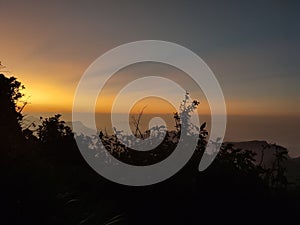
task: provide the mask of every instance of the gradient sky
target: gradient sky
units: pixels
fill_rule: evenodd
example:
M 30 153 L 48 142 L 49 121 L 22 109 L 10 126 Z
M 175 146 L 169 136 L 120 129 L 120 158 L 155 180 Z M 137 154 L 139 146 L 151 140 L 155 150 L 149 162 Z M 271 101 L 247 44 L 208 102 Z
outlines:
M 54 111 L 71 111 L 73 96 L 78 82 L 85 70 L 94 60 L 105 52 L 121 44 L 138 40 L 151 39 L 163 40 L 177 43 L 190 49 L 199 55 L 212 69 L 219 81 L 224 92 L 229 114 L 274 115 L 300 115 L 300 97 L 298 89 L 300 83 L 299 44 L 300 17 L 298 1 L 188 1 L 163 1 L 76 1 L 20 1 L 0 0 L 0 19 L 1 23 L 0 52 L 0 60 L 26 87 L 31 103 L 25 110 L 29 112 Z

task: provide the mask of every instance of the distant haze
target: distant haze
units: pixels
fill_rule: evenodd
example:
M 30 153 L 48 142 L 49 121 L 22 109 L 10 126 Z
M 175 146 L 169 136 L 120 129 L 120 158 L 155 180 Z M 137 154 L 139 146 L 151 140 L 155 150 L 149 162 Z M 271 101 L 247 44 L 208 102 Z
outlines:
M 230 115 L 228 118 L 227 128 L 225 137 L 225 141 L 238 141 L 261 140 L 265 140 L 271 143 L 275 143 L 287 148 L 291 157 L 295 157 L 300 156 L 300 144 L 299 140 L 300 128 L 300 116 L 248 116 Z M 175 124 L 171 114 L 146 114 L 142 116 L 141 125 L 143 129 L 147 129 L 147 122 L 153 117 L 158 117 L 160 116 L 165 119 L 168 129 L 174 129 Z M 105 129 L 109 132 L 113 131 L 108 120 L 110 114 L 96 114 L 97 130 L 103 130 Z M 210 117 L 206 115 L 202 115 L 200 118 L 200 122 L 207 122 L 207 127 L 209 132 L 210 126 Z M 52 113 L 47 113 L 31 113 L 31 115 L 37 118 L 41 115 L 46 117 L 55 115 Z M 66 121 L 72 121 L 71 113 L 60 113 L 63 115 L 62 119 Z

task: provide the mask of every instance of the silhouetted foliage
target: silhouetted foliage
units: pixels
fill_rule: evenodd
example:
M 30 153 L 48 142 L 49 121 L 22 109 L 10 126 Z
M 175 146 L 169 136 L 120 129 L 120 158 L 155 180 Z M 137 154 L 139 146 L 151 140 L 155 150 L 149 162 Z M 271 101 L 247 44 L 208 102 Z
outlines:
M 46 118 L 42 121 L 42 124 L 38 127 L 37 131 L 37 135 L 40 142 L 41 143 L 47 145 L 55 145 L 64 141 L 65 140 L 73 139 L 74 135 L 71 129 L 71 128 L 65 125 L 65 122 L 60 120 L 61 115 L 57 113 L 54 117 Z
M 190 99 L 187 92 L 180 108 L 180 112 L 174 112 L 175 130 L 167 130 L 163 127 L 154 127 L 143 133 L 139 128 L 141 116 L 136 120 L 135 136 L 151 145 L 151 137 L 160 137 L 162 142 L 158 147 L 146 152 L 134 151 L 133 147 L 141 144 L 132 141 L 130 136 L 116 130 L 114 136 L 100 131 L 99 136 L 86 136 L 74 133 L 61 119 L 60 113 L 48 118 L 41 118 L 40 124 L 27 126 L 22 132 L 21 124 L 23 116 L 21 112 L 22 107 L 18 108 L 18 102 L 22 96 L 21 91 L 24 87 L 14 77 L 8 78 L 0 74 L 0 106 L 1 156 L 5 160 L 2 190 L 4 197 L 1 202 L 4 207 L 0 224 L 35 224 L 39 225 L 48 224 L 80 224 L 84 225 L 101 224 L 230 224 L 288 222 L 286 212 L 296 215 L 299 204 L 299 197 L 287 191 L 287 185 L 285 163 L 288 152 L 278 148 L 275 153 L 275 159 L 270 168 L 263 167 L 262 162 L 255 162 L 255 153 L 245 149 L 239 149 L 229 144 L 221 144 L 218 139 L 212 144 L 221 145 L 218 155 L 208 169 L 202 172 L 198 171 L 199 162 L 204 155 L 208 133 L 205 122 L 199 128 L 189 123 L 190 115 L 199 105 L 198 101 Z M 91 157 L 96 157 L 99 151 L 103 151 L 125 162 L 135 165 L 149 165 L 162 160 L 170 155 L 178 143 L 183 126 L 190 135 L 197 135 L 198 141 L 195 153 L 186 166 L 171 178 L 158 184 L 144 187 L 128 187 L 112 183 L 99 176 L 83 161 L 73 136 L 77 135 L 78 145 L 87 146 Z M 101 140 L 106 149 L 98 148 Z
M 67 163 L 74 162 L 82 162 L 82 158 L 78 149 L 74 138 L 74 134 L 69 126 L 65 125 L 65 121 L 61 120 L 61 114 L 57 114 L 52 117 L 46 118 L 41 118 L 41 123 L 36 130 L 37 142 L 41 149 L 41 153 L 57 162 Z
M 8 78 L 1 74 L 0 75 L 0 108 L 1 106 L 0 115 L 0 137 L 2 147 L 1 148 L 1 159 L 15 158 L 17 153 L 17 149 L 23 145 L 23 139 L 21 125 L 22 116 L 18 102 L 23 95 L 21 92 L 24 87 L 16 78 L 12 77 Z M 1 163 L 6 163 L 5 161 Z
M 284 164 L 287 159 L 288 152 L 287 149 L 281 150 L 283 149 L 279 149 L 277 145 L 275 145 L 276 150 L 274 154 L 275 156 L 275 160 L 272 165 L 271 174 L 271 179 L 270 184 L 271 182 L 271 187 L 275 188 L 277 191 L 284 190 L 287 188 L 288 183 L 286 175 L 286 169 L 285 164 Z
M 187 133 L 185 139 L 194 136 L 198 139 L 198 143 L 196 149 L 198 161 L 200 161 L 201 157 L 204 152 L 207 143 L 206 138 L 208 133 L 205 129 L 206 123 L 203 123 L 199 128 L 191 123 L 190 122 L 191 115 L 197 108 L 199 102 L 195 100 L 191 100 L 189 94 L 187 93 L 182 101 L 180 107 L 180 111 L 174 113 L 175 126 L 176 130 L 166 130 L 166 127 L 162 125 L 153 127 L 143 133 L 141 131 L 139 126 L 143 111 L 143 109 L 136 119 L 132 117 L 135 128 L 134 136 L 125 134 L 121 131 L 117 131 L 114 127 L 114 134 L 112 135 L 104 134 L 104 132 L 100 130 L 99 137 L 105 148 L 112 155 L 118 159 L 129 164 L 142 166 L 145 165 L 151 165 L 166 159 L 173 151 L 176 147 L 181 136 L 182 129 L 186 130 Z M 149 151 L 138 151 L 134 150 L 142 144 L 150 149 Z M 157 147 L 153 147 L 157 141 L 161 142 Z M 99 147 L 97 148 L 97 141 L 95 146 L 99 151 Z M 189 144 L 189 140 L 184 141 Z M 87 152 L 88 150 L 88 145 L 87 146 Z

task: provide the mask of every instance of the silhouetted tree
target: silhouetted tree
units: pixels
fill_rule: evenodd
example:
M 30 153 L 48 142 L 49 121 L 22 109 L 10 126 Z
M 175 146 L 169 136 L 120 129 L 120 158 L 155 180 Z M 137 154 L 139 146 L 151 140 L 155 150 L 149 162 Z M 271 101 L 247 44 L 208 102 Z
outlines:
M 76 142 L 74 138 L 74 134 L 71 128 L 65 124 L 65 121 L 61 120 L 61 114 L 57 114 L 52 117 L 42 119 L 42 124 L 38 126 L 37 133 L 38 143 L 40 146 L 42 152 L 50 159 L 52 159 L 57 162 L 67 162 L 82 161 L 82 158 L 77 147 Z
M 286 171 L 285 162 L 286 161 L 288 156 L 288 152 L 287 149 L 279 148 L 279 146 L 274 144 L 276 150 L 275 151 L 274 156 L 275 154 L 275 159 L 273 163 L 272 162 L 271 175 L 271 182 L 270 180 L 271 185 L 275 190 L 280 191 L 284 190 L 287 188 L 288 182 L 286 175 Z
M 0 114 L 0 133 L 1 151 L 2 159 L 7 157 L 12 158 L 16 157 L 17 151 L 23 144 L 24 140 L 22 134 L 22 129 L 20 123 L 22 119 L 21 109 L 18 105 L 19 100 L 24 96 L 21 92 L 25 87 L 14 77 L 7 77 L 0 73 L 0 109 L 1 107 Z
M 45 118 L 42 122 L 42 124 L 38 126 L 37 135 L 41 144 L 54 145 L 61 142 L 66 139 L 72 139 L 74 135 L 70 127 L 66 126 L 64 121 L 60 121 L 61 114 L 57 114 L 53 117 Z

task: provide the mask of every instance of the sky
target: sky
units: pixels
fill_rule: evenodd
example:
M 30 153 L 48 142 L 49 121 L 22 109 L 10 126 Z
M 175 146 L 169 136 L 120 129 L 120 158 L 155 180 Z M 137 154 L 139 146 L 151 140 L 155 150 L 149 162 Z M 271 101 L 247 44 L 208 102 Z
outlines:
M 110 1 L 12 1 L 0 0 L 0 10 L 1 32 L 0 44 L 2 64 L 27 87 L 26 93 L 31 104 L 26 107 L 26 111 L 30 112 L 51 111 L 71 111 L 75 89 L 82 74 L 93 61 L 110 49 L 129 42 L 141 40 L 162 40 L 176 43 L 188 48 L 200 56 L 212 70 L 220 83 L 226 100 L 228 114 L 267 115 L 298 115 L 300 111 L 298 86 L 300 80 L 299 71 L 299 28 L 300 22 L 299 3 L 295 1 L 191 1 Z
M 62 113 L 67 121 L 71 119 L 72 104 L 76 88 L 81 77 L 93 61 L 106 52 L 120 45 L 130 42 L 142 40 L 162 40 L 176 43 L 193 51 L 205 61 L 217 78 L 223 91 L 227 108 L 228 121 L 225 139 L 237 141 L 258 139 L 280 144 L 289 148 L 291 156 L 300 156 L 300 146 L 298 142 L 300 130 L 300 95 L 298 90 L 300 78 L 300 44 L 300 1 L 134 1 L 54 1 L 29 1 L 0 0 L 0 17 L 1 25 L 0 48 L 0 60 L 9 72 L 6 76 L 16 76 L 26 87 L 25 94 L 30 104 L 25 107 L 24 113 L 35 116 Z M 184 72 L 170 66 L 156 63 L 146 63 L 128 66 L 117 72 L 105 87 L 98 100 L 96 110 L 100 112 L 108 112 L 115 95 L 128 82 L 140 76 L 160 75 L 174 80 L 190 92 L 192 96 L 201 102 L 198 113 L 209 114 L 210 110 L 205 96 L 194 83 L 185 76 Z M 137 103 L 133 108 L 137 112 L 147 104 L 144 113 L 163 112 L 174 109 L 165 100 L 147 98 Z M 148 88 L 160 90 L 159 84 L 140 85 L 138 95 Z M 163 93 L 167 100 L 175 97 L 172 90 L 166 88 Z M 124 95 L 118 110 L 123 111 L 128 100 Z M 111 62 L 110 66 L 117 62 Z

